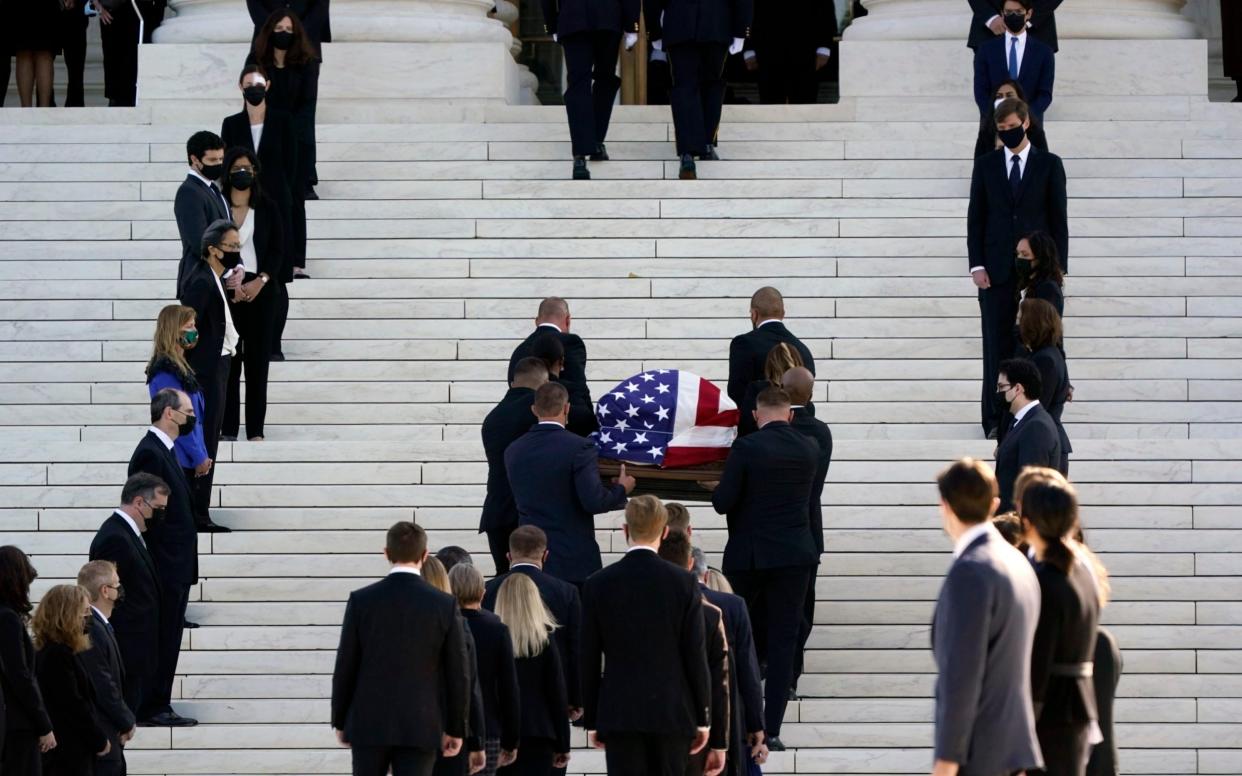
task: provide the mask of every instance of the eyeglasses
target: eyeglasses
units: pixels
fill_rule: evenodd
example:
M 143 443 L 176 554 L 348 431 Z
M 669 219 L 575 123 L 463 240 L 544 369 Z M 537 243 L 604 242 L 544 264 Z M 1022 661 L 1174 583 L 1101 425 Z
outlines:
M 236 242 L 232 243 L 222 243 L 218 246 L 222 249 L 226 249 L 230 251 L 237 251 L 241 250 L 241 244 Z
M 998 383 L 995 388 L 999 391 L 1006 391 L 1014 387 L 1013 384 L 1006 384 Z
M 105 584 L 104 587 L 113 589 L 120 593 L 123 591 L 123 585 L 120 583 L 115 584 L 117 585 Z

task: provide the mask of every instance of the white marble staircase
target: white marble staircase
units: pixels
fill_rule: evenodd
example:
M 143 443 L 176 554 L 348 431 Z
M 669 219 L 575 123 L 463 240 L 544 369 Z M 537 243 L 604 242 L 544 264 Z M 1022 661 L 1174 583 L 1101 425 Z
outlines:
M 349 760 L 328 731 L 328 684 L 345 595 L 382 571 L 382 532 L 394 519 L 416 517 L 437 545 L 463 544 L 489 572 L 485 544 L 474 532 L 485 477 L 477 424 L 503 391 L 504 362 L 544 294 L 566 295 L 588 347 L 594 393 L 648 366 L 677 365 L 723 381 L 728 338 L 744 328 L 748 295 L 765 282 L 784 290 L 793 327 L 820 361 L 819 408 L 838 440 L 825 499 L 826 546 L 808 674 L 782 737 L 795 749 L 772 757 L 768 773 L 914 774 L 928 771 L 932 679 L 927 620 L 949 552 L 934 509 L 933 473 L 955 455 L 990 456 L 991 444 L 978 438 L 978 313 L 964 268 L 965 205 L 975 129 L 968 104 L 933 111 L 908 103 L 727 110 L 719 162 L 699 164 L 701 181 L 677 182 L 667 113 L 659 109 L 619 109 L 609 141 L 613 162 L 592 165 L 595 181 L 570 182 L 562 109 L 432 107 L 387 115 L 377 106 L 325 106 L 320 138 L 321 201 L 309 203 L 311 280 L 294 283 L 285 362 L 273 365 L 267 442 L 222 444 L 215 517 L 236 532 L 201 537 L 203 582 L 194 590 L 190 616 L 205 627 L 187 634 L 176 708 L 205 722 L 198 729 L 141 730 L 129 753 L 131 774 L 345 774 Z M 1117 711 L 1125 774 L 1242 773 L 1242 260 L 1242 108 L 1170 98 L 1123 106 L 1071 102 L 1047 130 L 1070 175 L 1071 253 L 1066 345 L 1077 394 L 1066 415 L 1090 538 L 1114 573 L 1115 600 L 1105 616 L 1127 654 Z M 36 111 L 0 121 L 0 386 L 0 533 L 34 555 L 41 590 L 76 573 L 95 528 L 115 501 L 146 412 L 142 376 L 155 312 L 170 299 L 179 246 L 170 208 L 189 132 L 217 125 L 219 112 L 180 116 L 84 109 L 69 126 Z M 723 518 L 695 507 L 696 538 L 715 559 L 725 543 Z M 616 514 L 598 520 L 600 545 L 613 557 L 623 546 Z M 570 773 L 602 773 L 602 757 L 576 750 Z

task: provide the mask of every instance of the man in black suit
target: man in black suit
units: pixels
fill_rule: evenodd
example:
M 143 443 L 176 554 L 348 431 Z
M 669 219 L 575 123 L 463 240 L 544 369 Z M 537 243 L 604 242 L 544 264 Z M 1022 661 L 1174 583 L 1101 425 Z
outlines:
M 1040 403 L 1041 377 L 1038 368 L 1030 361 L 1023 359 L 1010 359 L 1001 363 L 996 388 L 996 401 L 1013 416 L 1010 427 L 996 450 L 996 476 L 999 486 L 1002 512 L 1013 509 L 1013 489 L 1018 476 L 1026 466 L 1037 466 L 1057 469 L 1061 461 L 1061 448 L 1060 435 L 1055 421 Z
M 819 75 L 830 62 L 838 30 L 834 0 L 804 0 L 800 2 L 756 3 L 752 35 L 743 54 L 747 69 L 756 72 L 760 99 L 762 104 L 815 103 L 818 97 Z
M 140 472 L 129 477 L 122 490 L 121 505 L 100 527 L 90 545 L 89 556 L 91 561 L 105 560 L 113 564 L 125 581 L 124 601 L 119 603 L 108 616 L 124 668 L 123 692 L 127 707 L 136 714 L 148 706 L 157 681 L 160 641 L 160 612 L 162 593 L 155 563 L 143 539 L 149 524 L 165 519 L 171 489 L 156 475 Z
M 766 656 L 765 727 L 769 747 L 776 752 L 785 748 L 779 737 L 797 657 L 805 600 L 819 556 L 810 527 L 810 501 L 821 452 L 817 443 L 789 425 L 793 415 L 789 395 L 781 388 L 771 387 L 758 394 L 756 414 L 759 430 L 735 441 L 711 500 L 716 513 L 727 515 L 728 538 L 721 567 L 737 594 L 745 599 L 754 620 L 765 622 L 760 659 Z
M 508 572 L 497 575 L 486 584 L 482 607 L 493 611 L 499 587 L 510 574 L 524 574 L 534 582 L 544 603 L 560 625 L 553 635 L 564 667 L 571 720 L 575 721 L 580 718 L 582 711 L 581 687 L 579 670 L 581 606 L 578 588 L 542 571 L 548 556 L 548 544 L 546 534 L 536 526 L 524 525 L 516 528 L 509 537 Z
M 672 85 L 670 100 L 675 128 L 677 152 L 680 158 L 679 179 L 697 179 L 695 159 L 718 159 L 715 148 L 725 89 L 723 74 L 727 56 L 741 51 L 753 18 L 753 0 L 644 0 L 644 16 L 652 46 L 668 54 Z
M 998 533 L 989 520 L 998 505 L 996 481 L 985 463 L 970 458 L 959 460 L 937 477 L 942 527 L 954 543 L 954 559 L 941 588 L 932 623 L 932 644 L 938 671 L 935 693 L 934 776 L 964 773 L 995 776 L 1033 770 L 1043 766 L 1035 725 L 1031 685 L 1032 646 L 1040 610 L 1041 589 L 1030 562 Z
M 656 553 L 667 530 L 665 509 L 655 497 L 644 494 L 627 503 L 624 530 L 629 547 L 624 558 L 591 576 L 583 586 L 582 665 L 584 719 L 589 745 L 605 750 L 608 773 L 653 776 L 683 776 L 690 755 L 699 753 L 708 744 L 712 719 L 711 679 L 707 661 L 702 596 L 692 575 L 661 560 Z
M 1000 409 L 994 400 L 994 388 L 1000 360 L 1011 357 L 1015 349 L 1013 332 L 1017 311 L 1016 274 L 1014 270 L 1016 246 L 1021 237 L 1037 230 L 1049 233 L 1056 243 L 1063 272 L 1068 272 L 1068 225 L 1065 169 L 1059 156 L 1035 149 L 1025 134 L 1030 125 L 1027 105 L 1016 99 L 1005 99 L 995 110 L 996 125 L 1003 147 L 979 157 L 974 163 L 968 212 L 968 269 L 978 292 L 982 326 L 983 364 L 981 411 L 983 430 L 993 439 L 996 435 Z
M 505 450 L 504 461 L 521 525 L 534 525 L 542 529 L 548 537 L 550 556 L 545 568 L 551 575 L 578 585 L 602 566 L 600 551 L 596 541 L 594 515 L 621 509 L 636 483 L 623 468 L 611 486 L 605 487 L 599 479 L 597 445 L 566 430 L 569 411 L 568 392 L 558 383 L 546 383 L 536 391 L 532 409 L 539 423 Z
M 814 375 L 805 367 L 797 367 L 786 372 L 783 378 L 783 387 L 790 397 L 793 414 L 791 425 L 802 434 L 815 442 L 818 450 L 817 467 L 808 507 L 810 532 L 817 552 L 816 566 L 824 551 L 822 504 L 822 493 L 831 461 L 833 446 L 832 434 L 826 423 L 815 418 L 808 410 L 814 388 Z M 800 634 L 793 679 L 790 687 L 795 690 L 803 669 L 804 651 L 813 627 L 816 601 L 815 588 L 817 573 L 812 575 L 804 603 L 802 630 Z
M 297 15 L 313 44 L 318 55 L 322 59 L 322 43 L 331 42 L 330 13 L 329 0 L 246 0 L 248 11 L 254 27 L 255 37 L 271 14 L 278 10 L 289 10 Z
M 536 355 L 536 346 L 540 338 L 549 334 L 555 334 L 560 341 L 564 351 L 564 360 L 559 374 L 552 378 L 567 389 L 571 398 L 571 403 L 577 407 L 589 407 L 593 410 L 588 413 L 574 413 L 571 417 L 570 430 L 584 437 L 599 429 L 593 413 L 594 404 L 591 398 L 586 372 L 587 362 L 587 352 L 583 339 L 570 331 L 572 320 L 567 301 L 559 297 L 548 297 L 541 301 L 535 322 L 536 328 L 527 338 L 514 349 L 509 362 L 507 381 L 512 384 L 518 360 Z
M 175 195 L 174 212 L 182 245 L 182 255 L 178 269 L 176 289 L 180 296 L 185 276 L 199 261 L 201 254 L 201 243 L 205 231 L 212 222 L 230 217 L 229 207 L 216 181 L 222 176 L 225 145 L 220 137 L 208 131 L 199 131 L 189 138 L 186 149 L 189 172 Z
M 994 110 L 994 96 L 999 88 L 1008 81 L 1016 81 L 1021 87 L 1028 101 L 1032 119 L 1041 124 L 1046 111 L 1052 102 L 1055 77 L 1055 55 L 1051 48 L 1027 33 L 1026 26 L 1032 14 L 1033 0 L 1005 0 L 1003 17 L 1007 30 L 1005 34 L 982 43 L 975 54 L 974 96 L 983 118 L 989 116 Z
M 232 358 L 236 355 L 239 338 L 226 298 L 226 293 L 239 287 L 244 277 L 244 268 L 240 263 L 240 237 L 236 226 L 226 218 L 210 222 L 199 238 L 199 259 L 186 271 L 180 296 L 181 303 L 195 310 L 199 339 L 196 346 L 187 353 L 187 359 L 203 389 L 205 418 L 201 418 L 208 455 L 214 460 L 217 455 Z M 216 467 L 212 466 L 206 475 L 190 479 L 196 525 L 204 532 L 229 532 L 228 528 L 213 523 L 208 509 Z
M 197 724 L 196 720 L 178 715 L 171 707 L 172 690 L 181 646 L 190 589 L 198 580 L 197 531 L 192 512 L 189 484 L 173 452 L 174 441 L 181 434 L 189 434 L 197 420 L 190 399 L 184 392 L 169 388 L 158 391 L 151 401 L 151 426 L 132 454 L 128 468 L 129 477 L 141 471 L 158 477 L 168 485 L 169 495 L 164 518 L 148 526 L 146 540 L 160 584 L 159 651 L 155 682 L 142 707 L 135 710 L 142 726 L 188 726 Z
M 535 358 L 525 358 L 519 361 L 508 391 L 498 405 L 490 411 L 483 421 L 481 434 L 488 466 L 487 488 L 478 531 L 487 535 L 488 545 L 495 564 L 496 574 L 504 574 L 508 569 L 509 536 L 518 524 L 518 513 L 504 462 L 504 452 L 512 442 L 527 433 L 536 422 L 532 409 L 536 389 L 548 381 L 548 373 L 543 362 Z
M 564 99 L 569 122 L 574 162 L 573 179 L 591 179 L 586 160 L 605 161 L 609 159 L 604 143 L 615 98 L 621 83 L 615 72 L 623 32 L 627 51 L 633 48 L 638 39 L 640 0 L 541 0 L 545 20 L 544 31 L 562 46 L 567 72 Z
M 125 672 L 110 620 L 121 595 L 122 588 L 116 565 L 106 560 L 94 560 L 84 565 L 77 575 L 77 584 L 87 590 L 91 600 L 92 615 L 88 625 L 90 647 L 78 656 L 94 687 L 95 714 L 102 724 L 111 746 L 107 754 L 94 761 L 94 776 L 126 776 L 126 766 L 123 745 L 131 739 L 135 731 L 135 716 L 124 701 Z
M 438 751 L 449 759 L 461 752 L 471 697 L 463 625 L 455 599 L 431 586 L 421 578 L 421 567 L 428 554 L 426 532 L 414 523 L 405 521 L 394 524 L 387 533 L 385 555 L 392 567 L 385 579 L 351 593 L 346 609 L 332 683 L 331 722 L 340 743 L 351 748 L 354 776 L 385 776 L 391 767 L 393 776 L 428 776 L 433 772 Z
M 756 291 L 751 298 L 749 313 L 753 331 L 734 337 L 730 343 L 727 393 L 736 404 L 741 405 L 746 394 L 747 387 L 754 381 L 765 379 L 764 365 L 770 352 L 775 345 L 784 342 L 796 349 L 803 360 L 804 366 L 814 373 L 815 369 L 814 360 L 808 348 L 784 326 L 785 309 L 781 293 L 773 287 L 763 287 Z
M 128 2 L 111 3 L 109 8 L 103 8 L 101 3 L 94 3 L 100 18 L 100 35 L 103 57 L 105 93 L 110 107 L 131 107 L 136 105 L 138 69 L 139 29 L 142 22 L 142 43 L 151 43 L 154 30 L 162 23 L 166 10 L 167 0 L 137 0 L 137 14 L 133 4 Z
M 967 44 L 969 48 L 977 50 L 980 45 L 996 36 L 1004 35 L 1006 28 L 1003 16 L 1004 0 L 968 0 L 972 11 L 972 17 Z M 1054 52 L 1058 50 L 1058 42 L 1055 15 L 1055 11 L 1063 0 L 1034 0 L 1030 22 L 1029 31 L 1032 36 L 1051 48 Z

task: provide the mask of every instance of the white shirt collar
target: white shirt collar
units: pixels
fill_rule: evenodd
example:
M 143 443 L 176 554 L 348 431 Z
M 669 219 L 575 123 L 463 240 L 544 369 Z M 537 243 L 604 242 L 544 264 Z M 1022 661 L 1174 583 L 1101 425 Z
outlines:
M 1020 160 L 1020 169 L 1024 175 L 1026 165 L 1033 146 L 1028 135 L 1025 148 L 1016 153 Z M 1006 154 L 1006 166 L 1012 165 L 1012 158 L 1015 154 L 1015 152 L 1008 148 L 1005 148 Z
M 190 166 L 189 170 L 189 174 L 202 182 L 202 183 L 210 188 L 215 188 L 215 184 L 204 176 L 197 170 Z
M 142 539 L 142 535 L 140 530 L 133 518 L 122 510 L 118 508 L 114 510 L 114 514 L 118 515 L 124 519 L 136 536 Z
M 562 333 L 562 329 L 557 325 L 553 323 L 547 322 L 537 324 L 537 328 L 548 327 L 553 329 L 559 333 Z
M 795 410 L 798 409 L 804 409 L 806 405 L 792 405 L 791 403 L 791 409 Z
M 783 319 L 777 319 L 773 318 L 763 320 L 758 323 L 755 328 L 757 329 L 761 327 L 770 323 L 783 323 Z
M 530 567 L 541 570 L 540 566 L 534 563 L 528 562 L 520 562 L 516 563 L 512 563 L 510 566 L 510 570 L 523 566 Z
M 394 566 L 389 570 L 388 575 L 399 573 L 412 574 L 417 576 L 421 576 L 421 571 L 410 567 L 398 566 Z
M 628 554 L 637 550 L 644 550 L 649 551 L 653 553 L 657 553 L 657 549 L 648 545 L 634 545 L 626 549 L 626 553 Z
M 157 436 L 163 443 L 167 449 L 172 450 L 174 446 L 174 441 L 158 427 L 153 425 L 149 427 L 149 431 Z
M 91 609 L 101 618 L 106 626 L 109 622 L 108 617 L 101 612 L 98 608 L 91 604 Z
M 995 533 L 995 529 L 989 519 L 983 522 L 973 526 L 963 533 L 955 543 L 953 552 L 954 558 L 958 558 L 972 542 L 984 534 Z
M 1014 424 L 1019 423 L 1022 419 L 1031 409 L 1039 404 L 1039 400 L 1034 400 L 1015 413 L 1014 418 Z
M 549 425 L 556 426 L 561 428 L 565 428 L 564 424 L 556 421 L 538 421 L 537 425 Z

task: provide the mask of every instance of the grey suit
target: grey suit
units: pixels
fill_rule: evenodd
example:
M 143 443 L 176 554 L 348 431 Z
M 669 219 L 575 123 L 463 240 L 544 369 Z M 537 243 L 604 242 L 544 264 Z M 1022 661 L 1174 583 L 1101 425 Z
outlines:
M 949 569 L 940 593 L 933 621 L 932 639 L 937 668 L 935 727 L 935 758 L 959 763 L 968 776 L 1000 776 L 1043 766 L 1036 732 L 1029 677 L 1033 639 L 1040 611 L 1041 589 L 1029 561 L 990 527 L 969 544 Z

